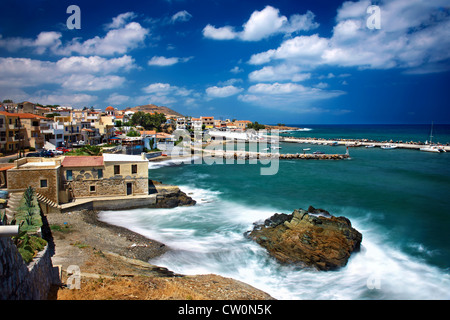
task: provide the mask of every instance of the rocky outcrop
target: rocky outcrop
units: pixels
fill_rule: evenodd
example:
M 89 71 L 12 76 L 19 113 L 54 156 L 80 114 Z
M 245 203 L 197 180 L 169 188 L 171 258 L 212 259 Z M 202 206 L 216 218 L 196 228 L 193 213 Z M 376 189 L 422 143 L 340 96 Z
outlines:
M 346 265 L 349 258 L 352 252 L 359 251 L 362 238 L 362 234 L 352 227 L 350 220 L 345 217 L 335 217 L 325 210 L 309 207 L 307 211 L 301 209 L 297 209 L 291 214 L 276 214 L 264 221 L 264 223 L 259 225 L 255 225 L 254 229 L 246 233 L 247 237 L 254 240 L 259 244 L 268 250 L 271 255 L 283 263 L 294 264 L 307 267 L 311 267 L 321 270 L 333 270 Z
M 156 204 L 152 207 L 157 208 L 172 208 L 180 206 L 191 206 L 196 204 L 196 201 L 177 188 L 178 189 L 167 192 L 159 192 L 156 199 Z

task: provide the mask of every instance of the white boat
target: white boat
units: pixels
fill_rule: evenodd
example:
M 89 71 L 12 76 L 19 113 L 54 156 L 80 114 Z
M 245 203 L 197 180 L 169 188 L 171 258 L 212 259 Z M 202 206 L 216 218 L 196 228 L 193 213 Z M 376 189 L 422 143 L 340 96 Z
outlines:
M 281 147 L 272 146 L 271 149 L 281 149 Z
M 364 147 L 369 148 L 373 148 L 376 146 L 373 144 L 369 144 L 371 145 L 367 145 Z
M 421 148 L 420 147 L 420 151 L 431 152 L 438 153 L 442 152 L 446 152 L 446 151 L 443 146 L 432 145 L 433 131 L 433 123 L 432 121 L 430 136 L 430 141 L 428 146 Z
M 310 148 L 304 148 L 303 151 L 310 151 L 312 149 Z
M 333 141 L 329 143 L 331 144 L 329 145 L 334 146 L 338 146 L 338 142 L 337 141 Z
M 390 144 L 386 144 L 388 145 L 384 145 L 380 147 L 385 150 L 396 149 L 397 147 L 396 145 Z

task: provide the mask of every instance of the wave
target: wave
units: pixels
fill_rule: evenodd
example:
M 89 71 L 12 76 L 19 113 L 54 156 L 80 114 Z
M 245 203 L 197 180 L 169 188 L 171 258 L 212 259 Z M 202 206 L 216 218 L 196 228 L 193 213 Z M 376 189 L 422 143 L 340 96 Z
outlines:
M 334 272 L 323 272 L 282 265 L 269 256 L 267 251 L 254 242 L 245 238 L 242 234 L 252 228 L 254 222 L 261 221 L 282 210 L 268 206 L 255 206 L 240 202 L 226 199 L 226 195 L 219 191 L 200 188 L 189 185 L 183 185 L 179 188 L 196 200 L 198 205 L 191 207 L 179 207 L 171 209 L 139 209 L 126 211 L 102 212 L 98 215 L 101 221 L 119 225 L 166 244 L 171 250 L 150 262 L 182 274 L 198 274 L 213 273 L 243 281 L 268 293 L 278 299 L 319 299 L 323 300 L 336 299 L 450 299 L 450 275 L 414 256 L 409 255 L 396 247 L 385 237 L 386 231 L 372 221 L 373 213 L 365 213 L 361 216 L 351 216 L 357 209 L 341 210 L 348 213 L 354 227 L 363 234 L 362 251 L 352 255 L 346 267 Z M 420 244 L 414 245 L 421 250 Z
M 179 158 L 169 159 L 161 161 L 149 161 L 148 168 L 149 169 L 158 169 L 163 167 L 178 166 L 185 164 L 190 164 L 194 162 L 194 161 L 200 157 L 197 156 L 195 157 L 191 157 Z

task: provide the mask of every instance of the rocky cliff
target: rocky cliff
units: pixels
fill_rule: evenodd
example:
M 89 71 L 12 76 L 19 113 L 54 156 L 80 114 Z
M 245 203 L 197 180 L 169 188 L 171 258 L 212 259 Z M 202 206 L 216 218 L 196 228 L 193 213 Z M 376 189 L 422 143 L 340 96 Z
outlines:
M 302 209 L 297 209 L 291 214 L 276 214 L 263 222 L 263 224 L 255 225 L 253 230 L 246 233 L 247 237 L 254 240 L 259 244 L 268 250 L 271 255 L 283 263 L 295 264 L 300 266 L 311 267 L 321 270 L 333 270 L 346 265 L 349 258 L 352 252 L 359 251 L 362 238 L 362 234 L 352 227 L 350 220 L 345 217 L 335 217 L 325 210 L 309 207 L 307 211 Z

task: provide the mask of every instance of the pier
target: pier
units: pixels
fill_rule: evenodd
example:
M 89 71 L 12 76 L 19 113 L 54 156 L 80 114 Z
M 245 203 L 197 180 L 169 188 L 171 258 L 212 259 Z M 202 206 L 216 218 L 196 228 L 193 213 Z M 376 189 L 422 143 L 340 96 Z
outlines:
M 192 147 L 191 150 L 198 153 L 202 152 L 206 156 L 214 158 L 232 159 L 239 160 L 268 160 L 272 159 L 291 160 L 337 160 L 348 159 L 350 158 L 349 154 L 310 154 L 306 153 L 300 154 L 289 154 L 269 153 L 261 152 L 239 151 L 234 151 L 212 150 L 197 148 Z
M 367 140 L 368 139 L 360 140 L 346 139 L 328 140 L 326 139 L 308 138 L 280 137 L 280 142 L 291 143 L 317 144 L 326 145 L 338 145 L 352 147 L 364 147 L 368 146 L 381 147 L 388 144 L 393 145 L 400 149 L 408 149 L 417 150 L 430 145 L 411 142 L 401 142 L 385 141 L 383 142 Z M 445 151 L 450 152 L 450 146 L 442 145 L 442 147 Z

